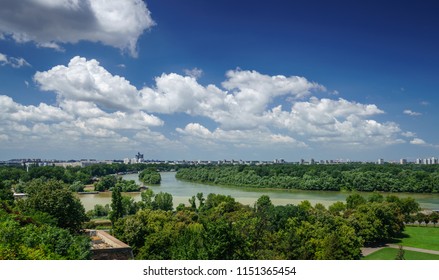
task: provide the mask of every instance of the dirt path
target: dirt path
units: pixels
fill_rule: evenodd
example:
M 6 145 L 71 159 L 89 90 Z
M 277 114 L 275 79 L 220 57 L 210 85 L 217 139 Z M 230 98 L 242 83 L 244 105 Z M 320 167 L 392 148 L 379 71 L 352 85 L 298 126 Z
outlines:
M 364 247 L 361 249 L 363 257 L 364 256 L 366 256 L 375 252 L 383 248 L 390 248 L 399 249 L 399 245 L 395 244 L 384 244 L 386 245 L 375 247 Z M 403 246 L 403 250 L 412 251 L 414 251 L 424 253 L 439 255 L 439 251 L 433 250 L 424 249 L 411 247 Z

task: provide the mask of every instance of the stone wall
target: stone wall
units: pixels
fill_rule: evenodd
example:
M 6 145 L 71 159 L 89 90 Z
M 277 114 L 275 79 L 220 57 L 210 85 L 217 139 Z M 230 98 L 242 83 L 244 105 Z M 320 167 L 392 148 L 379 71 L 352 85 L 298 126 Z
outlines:
M 129 260 L 134 258 L 133 255 L 132 248 L 118 239 L 104 231 L 100 230 L 87 230 L 89 233 L 92 241 L 91 258 L 94 260 Z

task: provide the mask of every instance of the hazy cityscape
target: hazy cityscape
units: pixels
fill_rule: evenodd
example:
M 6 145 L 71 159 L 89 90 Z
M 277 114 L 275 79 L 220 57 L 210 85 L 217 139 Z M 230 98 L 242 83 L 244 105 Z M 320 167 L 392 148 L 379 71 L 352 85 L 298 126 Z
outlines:
M 138 153 L 133 157 L 128 157 L 121 159 L 109 159 L 105 160 L 89 159 L 75 159 L 67 160 L 28 158 L 4 160 L 0 161 L 0 165 L 12 166 L 16 165 L 21 166 L 33 165 L 42 166 L 60 166 L 64 167 L 71 166 L 78 166 L 83 167 L 95 164 L 105 164 L 120 163 L 129 164 L 142 163 L 157 164 L 192 165 L 215 165 L 230 164 L 235 165 L 239 164 L 246 165 L 286 164 L 302 164 L 306 165 L 323 164 L 365 163 L 386 164 L 407 164 L 430 165 L 439 164 L 439 159 L 436 157 L 420 158 L 410 161 L 404 158 L 397 160 L 391 160 L 387 161 L 380 158 L 375 161 L 358 161 L 347 159 L 316 159 L 312 158 L 308 160 L 302 159 L 295 161 L 287 161 L 283 159 L 273 159 L 272 161 L 224 159 L 218 160 L 167 160 L 145 159 L 144 154 Z

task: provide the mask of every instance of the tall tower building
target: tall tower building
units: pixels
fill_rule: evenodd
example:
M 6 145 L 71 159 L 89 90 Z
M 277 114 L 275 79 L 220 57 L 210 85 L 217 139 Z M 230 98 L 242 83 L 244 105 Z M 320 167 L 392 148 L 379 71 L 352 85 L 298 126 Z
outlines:
M 144 155 L 139 153 L 139 152 L 135 155 L 136 161 L 137 163 L 141 163 L 144 162 Z

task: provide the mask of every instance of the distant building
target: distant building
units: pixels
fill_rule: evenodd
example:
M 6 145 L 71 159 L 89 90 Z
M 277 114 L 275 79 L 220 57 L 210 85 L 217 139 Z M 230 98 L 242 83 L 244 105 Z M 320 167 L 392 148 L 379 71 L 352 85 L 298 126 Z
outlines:
M 141 163 L 144 162 L 144 155 L 139 153 L 139 151 L 136 156 L 135 154 L 135 156 L 137 163 Z
M 430 165 L 439 164 L 439 159 L 435 157 L 428 157 L 430 158 L 426 158 L 420 159 L 422 158 L 417 158 L 415 162 L 417 164 L 421 164 Z
M 378 159 L 378 162 L 377 163 L 381 165 L 382 164 L 384 164 L 384 159 Z
M 400 159 L 400 164 L 402 165 L 407 164 L 407 159 Z

